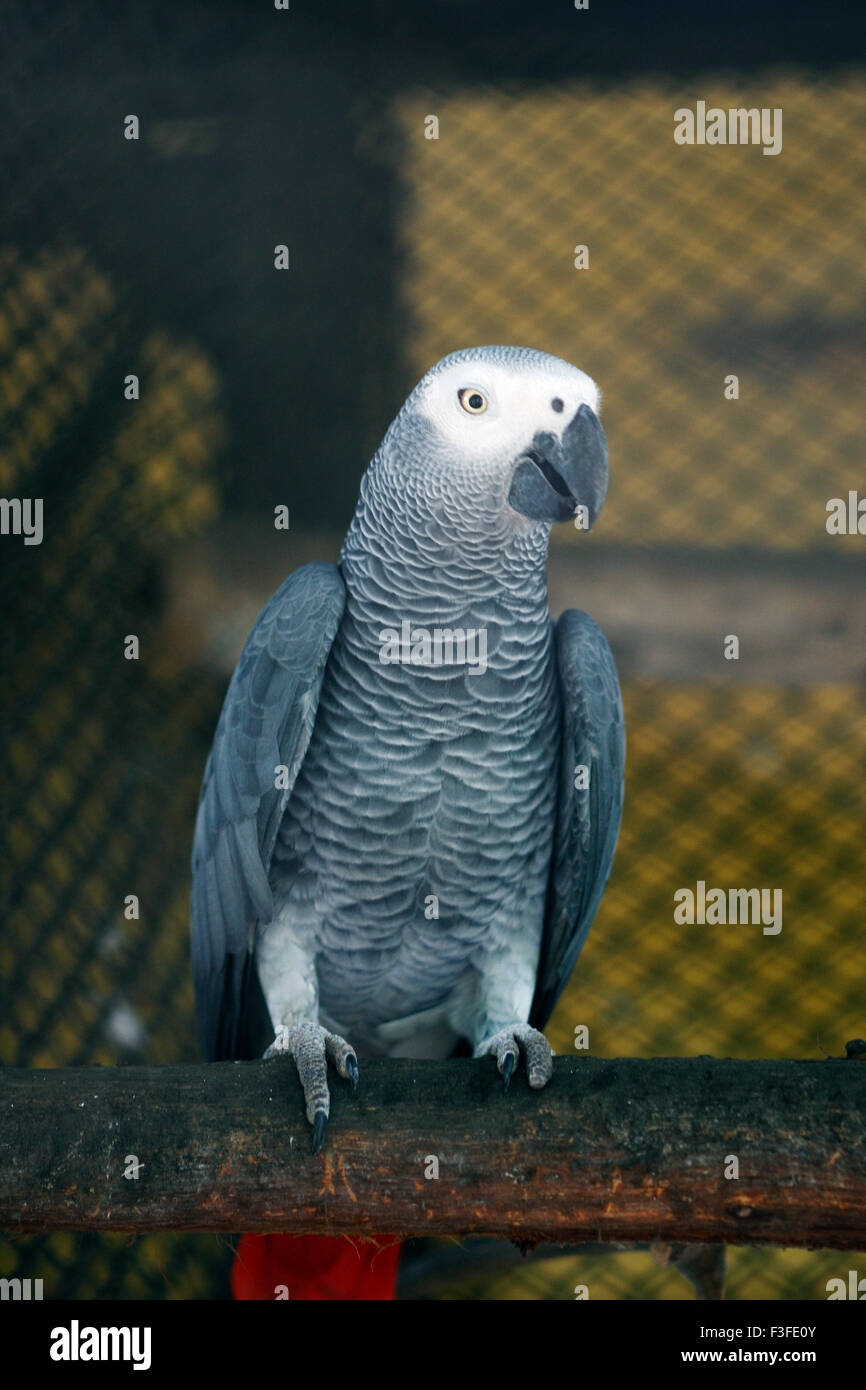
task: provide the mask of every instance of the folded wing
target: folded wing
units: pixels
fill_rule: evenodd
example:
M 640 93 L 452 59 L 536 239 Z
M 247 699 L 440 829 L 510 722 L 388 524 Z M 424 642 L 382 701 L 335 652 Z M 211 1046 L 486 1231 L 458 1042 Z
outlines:
M 562 734 L 558 775 L 559 787 L 555 839 L 536 992 L 528 1022 L 542 1030 L 569 978 L 594 919 L 610 873 L 620 825 L 624 792 L 625 724 L 617 670 L 606 638 L 591 618 L 574 609 L 562 614 L 553 631 L 561 700 Z
M 291 574 L 263 609 L 247 641 L 228 690 L 205 771 L 196 824 L 192 856 L 192 962 L 200 1035 L 207 1060 L 258 1055 L 267 1021 L 250 950 L 255 924 L 270 921 L 273 907 L 268 875 L 278 829 L 312 734 L 325 667 L 345 607 L 345 585 L 335 565 L 314 562 Z M 287 767 L 286 786 L 275 787 L 279 766 Z

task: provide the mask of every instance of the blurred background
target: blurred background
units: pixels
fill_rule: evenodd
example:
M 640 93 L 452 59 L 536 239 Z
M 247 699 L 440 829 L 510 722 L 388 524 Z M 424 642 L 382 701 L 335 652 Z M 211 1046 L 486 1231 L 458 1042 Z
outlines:
M 584 607 L 609 633 L 623 680 L 629 734 L 627 799 L 618 858 L 595 928 L 549 1030 L 555 1048 L 568 1052 L 576 1024 L 588 1024 L 593 1054 L 823 1058 L 865 1033 L 866 601 L 862 537 L 827 534 L 826 501 L 866 487 L 863 458 L 866 274 L 866 61 L 862 12 L 837 5 L 724 6 L 541 3 L 307 4 L 65 5 L 49 16 L 7 0 L 0 88 L 0 494 L 44 499 L 44 543 L 1 536 L 3 657 L 0 698 L 6 814 L 0 863 L 0 1064 L 32 1067 L 189 1061 L 198 1055 L 188 963 L 188 857 L 199 783 L 228 677 L 257 611 L 286 574 L 311 558 L 336 559 L 364 467 L 409 388 L 444 353 L 479 343 L 519 343 L 566 357 L 599 380 L 613 468 L 608 504 L 591 537 L 560 527 L 549 559 L 552 608 Z M 208 1235 L 64 1235 L 0 1238 L 0 1276 L 43 1277 L 46 1298 L 226 1298 L 232 1241 Z M 691 1288 L 644 1249 L 538 1258 L 451 1244 L 431 1282 L 406 1277 L 405 1296 L 564 1299 L 585 1282 L 592 1298 L 691 1298 Z M 730 1250 L 728 1298 L 812 1299 L 859 1257 L 817 1251 Z M 784 931 L 675 925 L 672 894 L 696 883 L 783 889 Z M 783 109 L 783 150 L 675 145 L 673 111 L 696 104 Z M 727 635 L 740 637 L 739 661 L 722 655 Z M 127 635 L 139 636 L 140 659 L 123 658 Z M 290 507 L 289 531 L 273 527 L 278 505 Z M 289 247 L 290 270 L 273 268 L 279 244 Z M 128 375 L 140 378 L 140 399 L 125 399 Z M 138 116 L 139 139 L 123 138 L 127 116 Z M 588 247 L 589 268 L 575 269 L 575 246 Z

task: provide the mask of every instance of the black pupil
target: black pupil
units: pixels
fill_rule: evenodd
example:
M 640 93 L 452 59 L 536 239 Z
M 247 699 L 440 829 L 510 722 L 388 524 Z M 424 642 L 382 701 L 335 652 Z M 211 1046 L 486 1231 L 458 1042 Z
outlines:
M 477 393 L 473 393 L 469 398 L 469 404 L 472 409 L 480 409 L 483 404 L 483 397 Z
M 562 412 L 564 403 L 560 398 L 554 398 L 552 401 L 552 407 L 554 411 L 558 413 Z

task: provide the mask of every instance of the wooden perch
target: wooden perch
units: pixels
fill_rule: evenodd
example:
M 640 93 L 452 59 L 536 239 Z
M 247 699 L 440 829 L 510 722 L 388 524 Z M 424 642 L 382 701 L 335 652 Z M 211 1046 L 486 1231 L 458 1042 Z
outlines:
M 522 1068 L 506 1096 L 492 1061 L 363 1061 L 359 1095 L 331 1074 L 332 1112 L 324 1151 L 314 1158 L 292 1062 L 41 1070 L 0 1069 L 0 1227 L 22 1231 L 57 1229 L 153 1231 L 171 1229 L 420 1235 L 484 1233 L 529 1242 L 715 1242 L 866 1249 L 866 1065 L 861 1061 L 723 1061 L 712 1059 L 605 1060 L 576 1056 L 556 1059 L 554 1079 L 543 1092 L 529 1092 Z

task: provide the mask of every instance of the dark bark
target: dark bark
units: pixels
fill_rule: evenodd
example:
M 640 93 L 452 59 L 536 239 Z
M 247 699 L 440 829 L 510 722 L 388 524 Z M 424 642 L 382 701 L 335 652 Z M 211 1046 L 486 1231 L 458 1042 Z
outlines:
M 491 1061 L 364 1061 L 358 1098 L 332 1074 L 332 1114 L 324 1151 L 314 1158 L 297 1078 L 292 1062 L 43 1070 L 0 1069 L 0 1226 L 21 1231 L 64 1228 L 144 1231 L 178 1229 L 419 1235 L 475 1233 L 511 1237 L 521 1242 L 722 1242 L 861 1249 L 866 1245 L 866 1067 L 857 1061 L 722 1061 L 710 1058 L 638 1060 L 557 1058 L 553 1080 L 543 1092 L 529 1092 L 522 1070 L 506 1096 Z M 739 1160 L 739 1179 L 724 1177 L 729 1154 Z M 439 1160 L 439 1179 L 425 1178 L 431 1156 Z M 123 1176 L 140 1162 L 139 1178 Z

